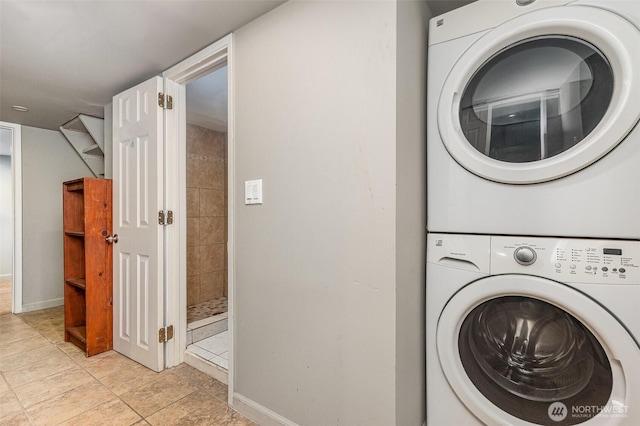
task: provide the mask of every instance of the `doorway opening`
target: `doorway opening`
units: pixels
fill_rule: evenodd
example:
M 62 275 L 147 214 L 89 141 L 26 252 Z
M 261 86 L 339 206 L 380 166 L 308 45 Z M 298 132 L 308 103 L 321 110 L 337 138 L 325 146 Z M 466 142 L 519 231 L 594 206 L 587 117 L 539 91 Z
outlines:
M 225 382 L 229 356 L 227 243 L 228 239 L 228 116 L 228 68 L 225 64 L 219 68 L 191 82 L 186 85 L 186 170 L 187 286 L 187 345 L 186 360 Z
M 178 207 L 174 225 L 165 228 L 165 255 L 167 260 L 165 274 L 165 325 L 176 324 L 174 338 L 167 342 L 165 348 L 166 359 L 165 366 L 170 367 L 185 362 L 212 376 L 228 385 L 228 402 L 232 403 L 234 370 L 233 354 L 234 328 L 234 201 L 235 164 L 234 131 L 232 34 L 230 34 L 163 73 L 165 93 L 173 96 L 174 113 L 166 115 L 165 130 L 167 141 L 165 145 L 165 186 L 166 208 Z M 198 334 L 192 325 L 191 341 L 188 340 L 187 313 L 188 300 L 187 293 L 187 215 L 187 86 L 192 83 L 221 69 L 227 83 L 223 85 L 226 95 L 226 126 L 225 198 L 227 217 L 214 220 L 226 224 L 224 260 L 227 278 L 225 283 L 228 311 L 224 319 L 227 324 L 228 369 L 191 352 L 194 336 Z M 204 155 L 197 154 L 191 157 L 192 161 L 204 161 Z M 199 229 L 199 239 L 203 234 L 204 229 Z M 208 237 L 206 228 L 203 235 Z M 214 113 L 208 112 L 210 119 Z
M 21 126 L 10 123 L 0 122 L 0 235 L 4 235 L 0 240 L 0 315 L 8 313 L 22 313 L 22 236 L 21 165 Z

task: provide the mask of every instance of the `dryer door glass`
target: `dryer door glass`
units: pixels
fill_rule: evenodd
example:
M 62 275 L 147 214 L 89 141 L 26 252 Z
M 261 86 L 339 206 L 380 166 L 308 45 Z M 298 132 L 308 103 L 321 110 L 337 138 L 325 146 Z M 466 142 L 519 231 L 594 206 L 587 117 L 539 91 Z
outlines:
M 465 88 L 460 105 L 460 124 L 466 139 L 479 152 L 493 159 L 511 163 L 524 163 L 537 161 L 557 155 L 580 143 L 600 122 L 608 109 L 613 93 L 613 71 L 605 56 L 595 47 L 579 39 L 566 36 L 545 36 L 522 41 L 498 52 L 479 68 Z
M 465 319 L 461 328 L 458 341 L 461 360 L 467 375 L 480 392 L 497 406 L 512 415 L 534 424 L 548 424 L 550 419 L 549 408 L 552 403 L 560 403 L 567 407 L 605 407 L 612 392 L 613 380 L 611 367 L 604 350 L 592 333 L 574 317 L 561 309 L 546 302 L 528 297 L 508 296 L 489 300 L 476 307 Z M 596 408 L 589 413 L 567 417 L 561 424 L 577 424 L 587 421 L 599 412 Z

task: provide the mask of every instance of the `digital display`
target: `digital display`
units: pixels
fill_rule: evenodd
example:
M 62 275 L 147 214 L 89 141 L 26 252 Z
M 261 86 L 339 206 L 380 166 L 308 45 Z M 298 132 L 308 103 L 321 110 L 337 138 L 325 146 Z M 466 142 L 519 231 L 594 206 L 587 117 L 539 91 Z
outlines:
M 604 255 L 618 255 L 618 256 L 622 255 L 622 250 L 620 249 L 608 248 L 604 248 L 603 251 Z

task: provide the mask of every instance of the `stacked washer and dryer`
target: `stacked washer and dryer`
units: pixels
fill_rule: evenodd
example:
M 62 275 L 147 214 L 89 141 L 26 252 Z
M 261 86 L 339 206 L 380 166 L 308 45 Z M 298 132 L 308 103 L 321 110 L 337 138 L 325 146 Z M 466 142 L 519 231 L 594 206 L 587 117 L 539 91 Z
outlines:
M 427 393 L 427 426 L 507 425 L 640 425 L 640 125 L 640 2 L 628 0 L 481 0 L 432 19 L 429 32 L 427 184 L 428 188 L 426 321 Z

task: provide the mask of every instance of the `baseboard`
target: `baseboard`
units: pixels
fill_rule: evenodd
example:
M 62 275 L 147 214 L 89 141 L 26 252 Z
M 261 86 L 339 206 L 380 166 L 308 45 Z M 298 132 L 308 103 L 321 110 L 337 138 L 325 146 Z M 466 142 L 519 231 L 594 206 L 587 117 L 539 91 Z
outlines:
M 53 307 L 60 306 L 64 304 L 64 298 L 55 298 L 57 299 L 52 299 L 44 301 L 22 305 L 22 312 L 27 312 L 39 310 Z
M 247 417 L 261 426 L 298 426 L 297 424 L 289 420 L 248 398 L 238 393 L 234 393 L 233 398 L 233 409 Z
M 11 280 L 12 278 L 12 274 L 4 274 L 0 275 L 0 280 Z

